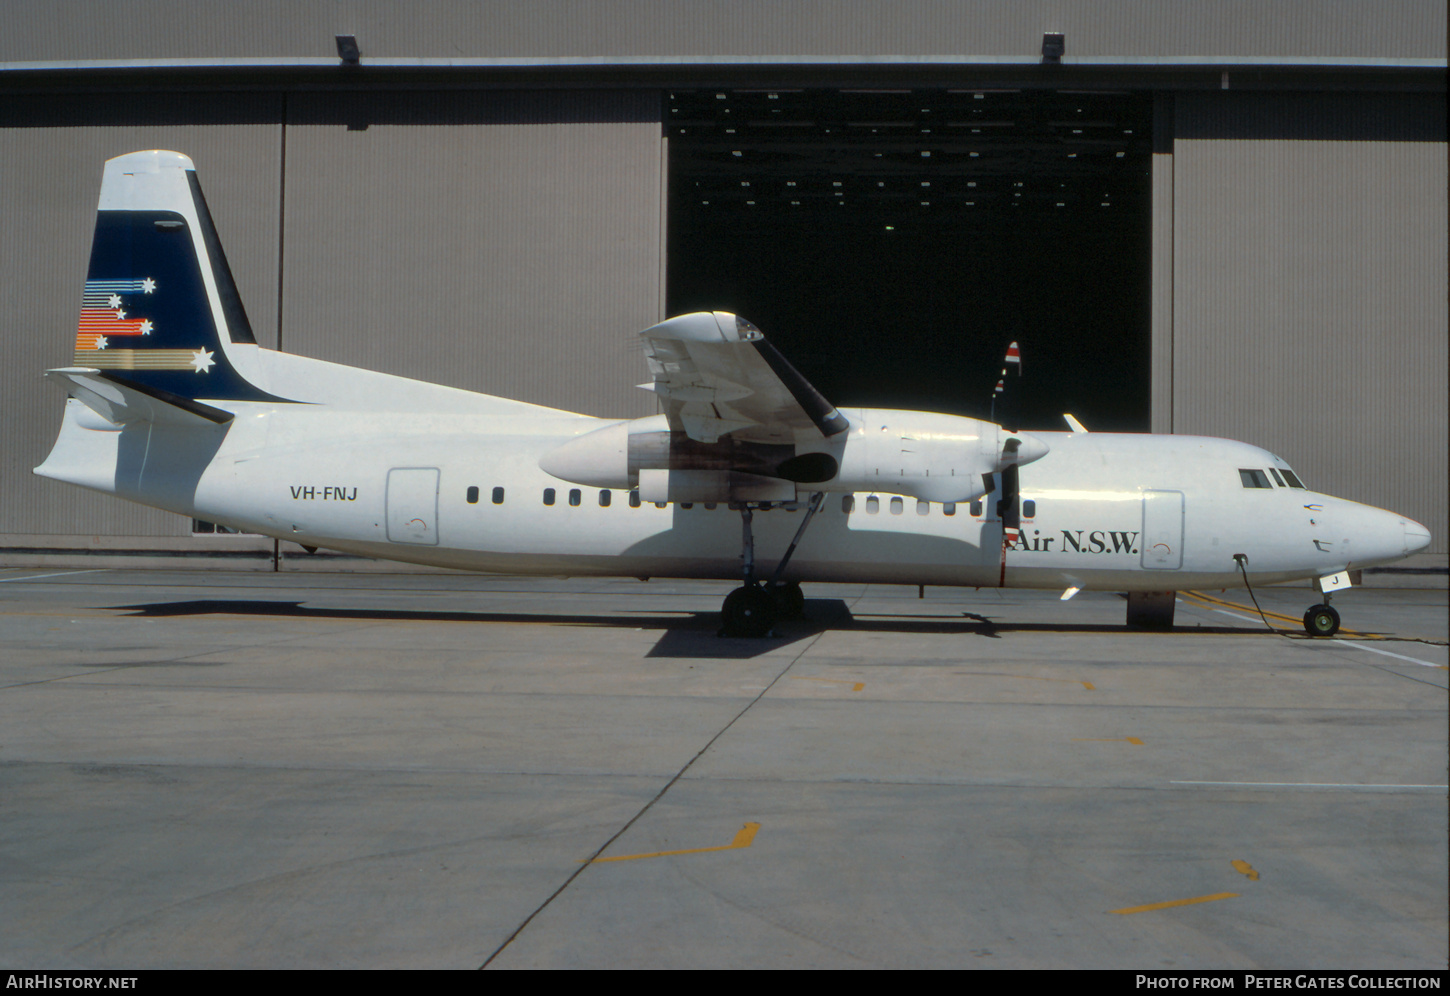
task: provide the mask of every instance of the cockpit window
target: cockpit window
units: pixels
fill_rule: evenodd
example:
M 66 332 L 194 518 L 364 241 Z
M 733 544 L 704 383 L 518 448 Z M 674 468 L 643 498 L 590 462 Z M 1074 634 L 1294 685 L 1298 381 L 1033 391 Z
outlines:
M 1287 482 L 1290 487 L 1305 490 L 1305 486 L 1295 474 L 1287 468 L 1283 468 L 1282 473 Z
M 1243 487 L 1248 488 L 1272 489 L 1272 485 L 1264 471 L 1260 469 L 1240 469 L 1239 472 Z
M 1270 467 L 1269 472 L 1276 484 L 1280 487 L 1284 487 L 1286 486 L 1277 469 Z

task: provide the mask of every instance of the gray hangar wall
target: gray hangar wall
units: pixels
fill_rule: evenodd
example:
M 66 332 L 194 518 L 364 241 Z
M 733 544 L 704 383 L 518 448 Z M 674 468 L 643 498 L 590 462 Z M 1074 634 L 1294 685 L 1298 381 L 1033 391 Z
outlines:
M 1447 153 L 1444 94 L 1268 93 L 1206 92 L 1175 95 L 1158 125 L 1172 134 L 1155 159 L 1154 431 L 1234 437 L 1260 444 L 1288 458 L 1311 488 L 1404 513 L 1427 525 L 1434 535 L 1433 554 L 1447 550 L 1447 361 Z
M 140 148 L 172 148 L 192 156 L 260 344 L 306 355 L 577 411 L 635 416 L 656 410 L 648 394 L 637 389 L 643 360 L 633 333 L 659 320 L 662 147 L 656 92 L 615 91 L 202 94 L 15 98 L 0 109 L 0 285 L 16 305 L 0 376 L 0 414 L 9 428 L 0 461 L 0 554 L 8 564 L 56 563 L 54 550 L 92 550 L 86 563 L 138 563 L 137 554 L 197 553 L 239 567 L 272 568 L 273 541 L 233 536 L 192 537 L 189 520 L 33 477 L 57 432 L 64 394 L 39 376 L 45 368 L 69 365 L 102 165 L 109 157 Z

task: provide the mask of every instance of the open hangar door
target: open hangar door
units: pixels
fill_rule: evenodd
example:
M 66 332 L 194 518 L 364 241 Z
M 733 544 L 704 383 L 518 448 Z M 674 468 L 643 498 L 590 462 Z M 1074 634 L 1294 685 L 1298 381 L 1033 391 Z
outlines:
M 1070 411 L 1092 430 L 1148 430 L 1150 421 L 1151 165 L 1152 96 L 1140 93 L 1031 90 L 697 90 L 667 93 L 664 116 L 669 155 L 666 308 L 671 315 L 700 310 L 734 310 L 759 326 L 812 383 L 835 404 L 911 408 L 987 417 L 1006 345 L 1018 339 L 1025 358 L 1019 411 L 1022 428 L 1065 429 L 1061 414 Z

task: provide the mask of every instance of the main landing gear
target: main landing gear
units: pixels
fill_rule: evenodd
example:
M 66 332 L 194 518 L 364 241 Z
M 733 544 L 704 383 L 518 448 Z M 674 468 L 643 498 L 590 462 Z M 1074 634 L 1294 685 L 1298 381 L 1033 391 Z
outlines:
M 722 636 L 756 638 L 767 636 L 779 619 L 799 618 L 804 606 L 804 596 L 798 583 L 780 581 L 781 576 L 811 520 L 822 504 L 825 494 L 818 492 L 812 494 L 806 513 L 789 547 L 777 565 L 770 581 L 763 585 L 755 578 L 753 533 L 752 526 L 754 510 L 749 503 L 741 503 L 742 528 L 743 586 L 731 591 L 722 605 Z M 758 506 L 763 511 L 769 508 L 769 503 Z

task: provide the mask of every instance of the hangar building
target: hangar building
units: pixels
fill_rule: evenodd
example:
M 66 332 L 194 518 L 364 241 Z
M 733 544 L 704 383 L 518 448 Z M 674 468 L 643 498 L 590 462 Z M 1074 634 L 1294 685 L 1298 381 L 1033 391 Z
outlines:
M 1406 513 L 1431 527 L 1436 544 L 1407 568 L 1444 577 L 1447 545 L 1447 282 L 1446 5 L 1440 0 L 1295 0 L 1171 5 L 1144 0 L 624 0 L 255 2 L 207 5 L 170 0 L 93 0 L 85 5 L 16 0 L 0 38 L 0 285 L 8 315 L 0 376 L 0 564 L 102 566 L 208 563 L 257 570 L 359 566 L 80 491 L 31 476 L 56 435 L 63 398 L 39 372 L 69 363 L 103 160 L 139 148 L 173 148 L 193 157 L 258 340 L 265 346 L 597 415 L 634 417 L 654 412 L 635 332 L 673 313 L 722 308 L 751 318 L 831 401 L 986 414 L 1005 343 L 1023 343 L 1023 428 L 1060 429 L 1067 411 L 1091 428 L 1221 435 L 1262 444 L 1286 458 L 1310 487 Z

